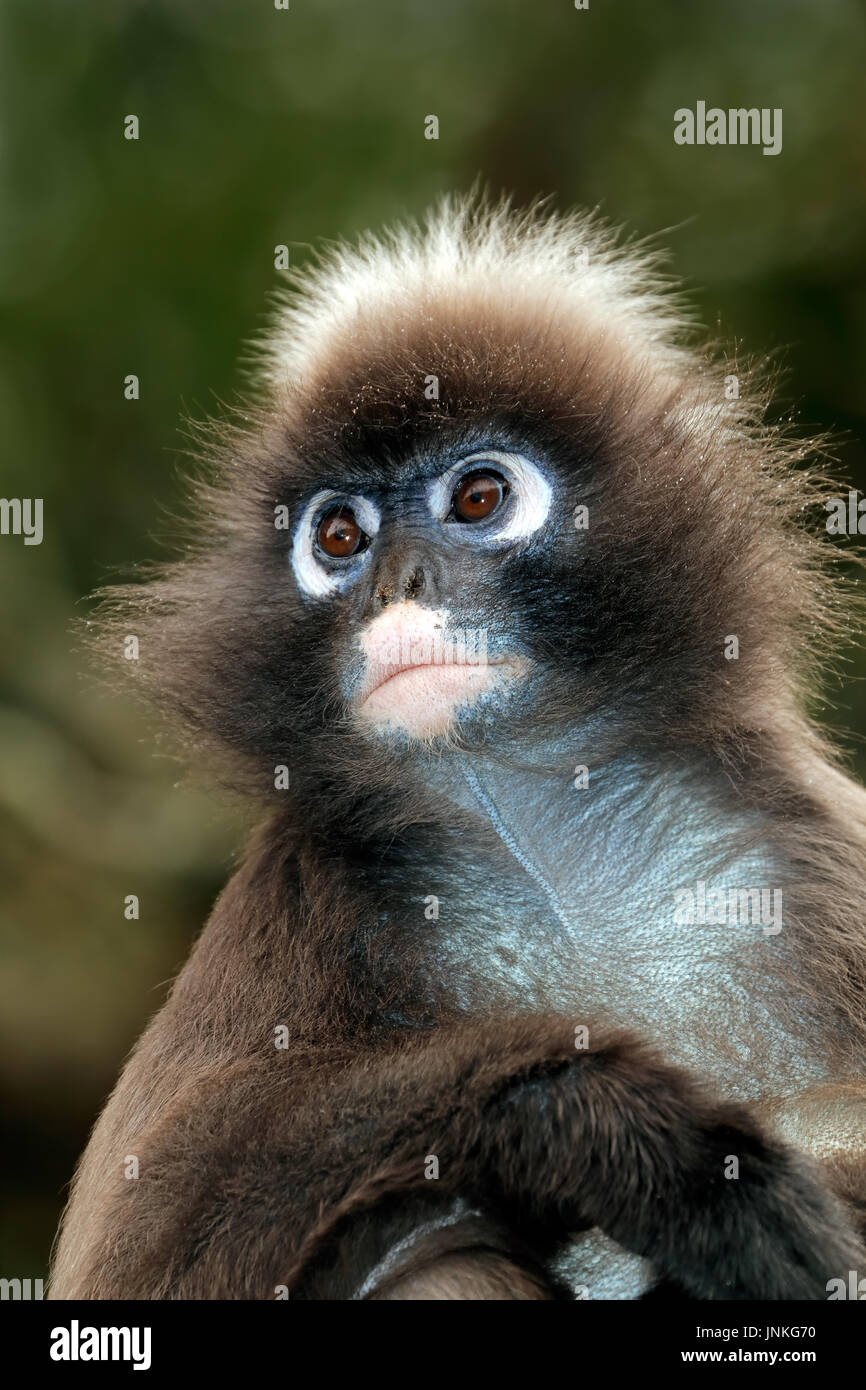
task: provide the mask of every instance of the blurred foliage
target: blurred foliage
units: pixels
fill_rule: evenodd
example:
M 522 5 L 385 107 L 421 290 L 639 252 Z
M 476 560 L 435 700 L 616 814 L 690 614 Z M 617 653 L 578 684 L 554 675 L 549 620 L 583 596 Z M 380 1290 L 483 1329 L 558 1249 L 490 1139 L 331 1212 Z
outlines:
M 288 243 L 297 262 L 311 244 L 419 211 L 441 191 L 467 188 L 477 175 L 524 200 L 550 192 L 559 206 L 596 205 L 640 234 L 661 233 L 709 328 L 786 363 L 785 390 L 806 424 L 841 430 L 838 473 L 866 488 L 866 56 L 866 20 L 859 0 L 593 1 L 585 12 L 564 0 L 292 0 L 288 12 L 255 0 L 0 0 L 0 404 L 4 427 L 2 495 L 45 498 L 45 541 L 38 548 L 1 538 L 0 903 L 1 916 L 0 1045 L 5 1189 L 0 1274 L 43 1274 L 66 1180 L 125 1053 L 187 952 L 242 838 L 240 817 L 153 754 L 153 733 L 137 710 L 95 694 L 69 631 L 95 587 L 158 555 L 183 498 L 178 476 L 183 414 L 199 417 L 243 386 L 239 346 L 261 326 L 277 243 Z M 675 108 L 707 104 L 784 108 L 784 149 L 775 159 L 752 147 L 682 148 L 672 141 Z M 854 646 L 832 720 L 849 731 L 854 766 L 866 768 L 857 740 L 866 730 L 862 651 Z M 138 143 L 123 139 L 123 118 L 135 112 L 142 126 Z M 123 897 L 140 894 L 141 921 L 124 920 Z M 124 400 L 123 377 L 140 376 L 141 400 Z M 440 140 L 422 138 L 426 114 L 439 115 Z

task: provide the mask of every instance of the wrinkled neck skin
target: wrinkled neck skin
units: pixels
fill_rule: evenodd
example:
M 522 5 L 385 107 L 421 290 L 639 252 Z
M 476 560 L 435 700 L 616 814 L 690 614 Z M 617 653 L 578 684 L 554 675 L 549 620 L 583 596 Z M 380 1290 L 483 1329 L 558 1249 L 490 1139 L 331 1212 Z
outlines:
M 770 814 L 747 803 L 711 755 L 618 751 L 601 763 L 591 757 L 600 742 L 575 731 L 505 758 L 482 751 L 413 755 L 414 768 L 446 836 L 443 850 L 423 826 L 406 841 L 389 839 L 364 856 L 360 873 L 381 908 L 381 920 L 402 921 L 427 960 L 432 979 L 447 980 L 460 1008 L 556 1009 L 573 1015 L 575 1026 L 623 1026 L 657 1042 L 668 1058 L 704 1076 L 727 1098 L 777 1101 L 828 1080 L 827 1030 L 801 1001 L 795 968 L 796 886 L 773 839 Z M 588 786 L 574 771 L 588 764 Z
M 819 1027 L 801 1003 L 796 989 L 785 866 L 773 844 L 768 814 L 744 804 L 714 761 L 674 762 L 661 756 L 621 754 L 589 770 L 588 786 L 575 785 L 577 764 L 592 762 L 579 751 L 598 744 L 575 734 L 509 761 L 454 751 L 426 762 L 423 780 L 441 810 L 443 824 L 460 824 L 445 863 L 424 865 L 391 850 L 370 867 L 369 883 L 384 891 L 390 908 L 422 924 L 431 974 L 455 980 L 459 1003 L 468 1009 L 504 1003 L 525 1008 L 551 1007 L 573 1015 L 576 1030 L 601 1024 L 625 1026 L 657 1042 L 667 1057 L 704 1076 L 721 1096 L 763 1103 L 783 1133 L 786 1110 L 796 1117 L 799 1097 L 830 1079 Z M 582 1298 L 639 1298 L 654 1277 L 645 1262 L 594 1230 L 577 1237 L 558 1260 L 558 1272 Z M 691 890 L 697 919 L 699 884 L 704 883 L 704 918 L 711 889 L 764 890 L 764 913 L 731 914 L 722 922 L 677 920 L 678 890 Z
M 572 737 L 518 762 L 454 752 L 429 767 L 429 780 L 444 804 L 470 817 L 496 846 L 495 861 L 479 860 L 467 844 L 466 864 L 452 863 L 431 936 L 438 962 L 446 955 L 470 1005 L 494 992 L 527 1006 L 551 1006 L 574 1015 L 575 1025 L 618 1024 L 658 1041 L 669 1058 L 707 1076 L 726 1096 L 746 1100 L 783 1097 L 828 1079 L 823 1050 L 815 1048 L 816 1024 L 783 986 L 794 973 L 786 873 L 762 812 L 739 804 L 719 769 L 714 787 L 709 770 L 624 754 L 591 769 L 585 787 L 579 774 L 581 740 Z

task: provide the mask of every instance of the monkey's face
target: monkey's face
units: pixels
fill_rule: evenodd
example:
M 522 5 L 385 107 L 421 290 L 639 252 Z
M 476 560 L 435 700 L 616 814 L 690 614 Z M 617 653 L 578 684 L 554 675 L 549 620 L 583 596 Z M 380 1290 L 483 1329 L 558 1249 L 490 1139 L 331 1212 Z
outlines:
M 422 740 L 451 735 L 468 720 L 478 723 L 507 709 L 532 667 L 517 603 L 501 589 L 506 559 L 542 535 L 550 518 L 553 490 L 540 466 L 510 450 L 475 450 L 437 469 L 435 463 L 402 469 L 390 485 L 356 492 L 322 488 L 304 505 L 293 537 L 292 568 L 297 585 L 307 598 L 336 605 L 342 637 L 340 687 L 355 728 L 370 736 L 395 734 Z
M 270 688 L 293 657 L 290 678 L 255 713 L 278 709 L 293 735 L 322 765 L 366 767 L 375 750 L 499 748 L 519 753 L 580 745 L 588 733 L 619 739 L 629 727 L 654 738 L 712 692 L 724 668 L 724 632 L 752 635 L 754 626 L 736 576 L 741 557 L 730 544 L 741 510 L 713 511 L 714 528 L 702 526 L 727 457 L 725 435 L 696 448 L 687 397 L 642 372 L 635 382 L 612 371 L 601 350 L 581 356 L 522 319 L 494 342 L 452 322 L 406 335 L 394 352 L 362 353 L 331 373 L 303 410 L 276 425 L 271 454 L 287 461 L 260 501 L 261 533 L 270 532 L 269 598 L 255 613 L 278 616 L 290 632 L 259 646 Z M 439 401 L 419 399 L 424 363 L 448 362 Z M 290 534 L 274 532 L 273 503 L 285 502 L 293 523 Z M 755 560 L 763 548 L 756 525 Z
M 310 279 L 270 346 L 266 390 L 233 431 L 217 431 L 217 486 L 203 489 L 206 543 L 156 585 L 140 589 L 134 621 L 122 613 L 120 633 L 143 633 L 139 678 L 260 789 L 274 786 L 275 769 L 287 763 L 300 809 L 330 817 L 342 800 L 402 781 L 395 760 L 425 762 L 426 748 L 605 756 L 603 748 L 687 737 L 703 741 L 762 724 L 767 697 L 789 699 L 781 654 L 819 611 L 811 590 L 812 549 L 799 539 L 800 489 L 783 448 L 766 442 L 753 404 L 728 401 L 722 372 L 676 346 L 679 328 L 655 291 L 585 225 L 467 224 L 446 210 L 433 236 L 351 256 L 341 251 Z

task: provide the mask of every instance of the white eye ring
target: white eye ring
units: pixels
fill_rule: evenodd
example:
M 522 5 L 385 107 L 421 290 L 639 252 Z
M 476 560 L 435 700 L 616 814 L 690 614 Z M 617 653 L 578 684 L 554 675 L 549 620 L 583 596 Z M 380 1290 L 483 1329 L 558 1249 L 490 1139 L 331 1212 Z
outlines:
M 324 598 L 333 595 L 346 585 L 357 573 L 356 569 L 328 570 L 314 549 L 314 523 L 322 513 L 328 502 L 343 503 L 353 511 L 363 531 L 372 538 L 377 534 L 380 523 L 379 511 L 366 499 L 356 496 L 346 496 L 325 489 L 315 494 L 304 509 L 295 531 L 292 547 L 291 564 L 299 587 L 311 597 Z M 357 561 L 362 562 L 367 552 L 361 552 Z
M 527 538 L 541 527 L 549 514 L 552 498 L 552 489 L 538 468 L 521 455 L 498 451 L 484 451 L 461 460 L 433 483 L 428 494 L 428 501 L 434 515 L 442 521 L 448 516 L 456 482 L 466 472 L 470 465 L 484 463 L 499 466 L 510 486 L 513 499 L 507 524 L 500 531 L 483 531 L 483 542 L 508 542 Z

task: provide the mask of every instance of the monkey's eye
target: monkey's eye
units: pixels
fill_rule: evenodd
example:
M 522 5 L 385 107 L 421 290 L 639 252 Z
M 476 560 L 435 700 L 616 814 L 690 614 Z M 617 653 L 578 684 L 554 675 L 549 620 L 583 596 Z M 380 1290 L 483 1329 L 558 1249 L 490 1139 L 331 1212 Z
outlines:
M 543 526 L 550 511 L 553 495 L 551 487 L 538 466 L 522 455 L 512 452 L 485 449 L 462 459 L 432 481 L 428 487 L 428 505 L 433 516 L 441 523 L 449 523 L 449 542 L 491 547 L 527 539 Z
M 378 507 L 364 496 L 341 494 L 327 487 L 311 496 L 300 513 L 292 541 L 291 562 L 295 578 L 301 591 L 311 598 L 320 599 L 335 595 L 355 581 L 364 565 L 370 560 L 373 538 L 378 535 L 381 519 Z
M 344 558 L 352 556 L 364 550 L 369 543 L 369 538 L 361 528 L 352 510 L 344 505 L 330 510 L 319 522 L 316 533 L 317 544 L 323 553 L 332 558 Z
M 494 473 L 478 472 L 464 477 L 459 483 L 453 494 L 451 502 L 451 515 L 454 520 L 465 523 L 479 522 L 494 514 L 504 501 L 508 488 L 503 479 Z

